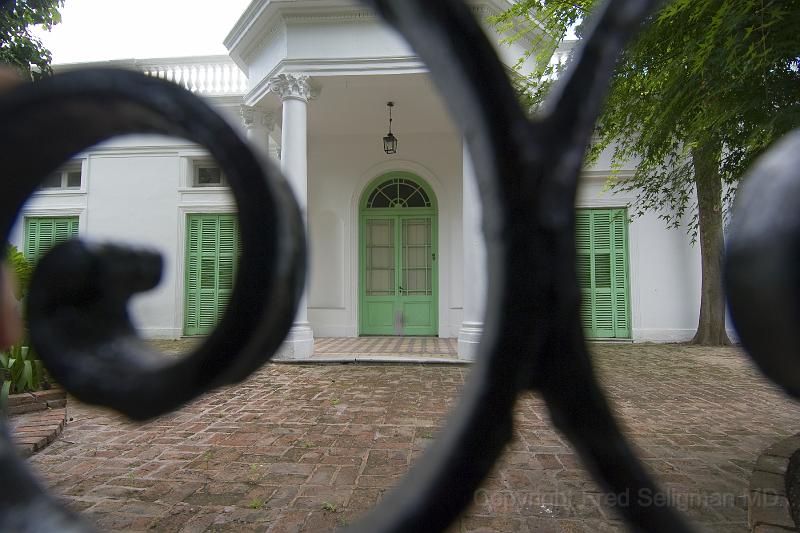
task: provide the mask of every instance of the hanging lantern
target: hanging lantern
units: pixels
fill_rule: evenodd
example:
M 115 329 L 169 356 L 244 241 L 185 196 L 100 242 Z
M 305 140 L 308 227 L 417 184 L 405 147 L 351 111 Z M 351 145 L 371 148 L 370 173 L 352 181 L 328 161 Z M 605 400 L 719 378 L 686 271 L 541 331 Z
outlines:
M 396 137 L 392 134 L 392 109 L 394 106 L 394 102 L 388 102 L 387 106 L 389 109 L 389 131 L 387 136 L 383 137 L 384 151 L 388 154 L 396 154 L 398 141 Z

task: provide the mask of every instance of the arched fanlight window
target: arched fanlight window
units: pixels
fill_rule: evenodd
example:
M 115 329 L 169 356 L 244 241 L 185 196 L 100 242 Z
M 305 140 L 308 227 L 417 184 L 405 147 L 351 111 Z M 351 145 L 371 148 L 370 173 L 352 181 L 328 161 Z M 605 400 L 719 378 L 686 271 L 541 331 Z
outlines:
M 368 209 L 373 208 L 427 208 L 431 207 L 431 202 L 429 196 L 421 186 L 410 180 L 402 178 L 392 178 L 378 185 L 369 196 L 366 206 Z

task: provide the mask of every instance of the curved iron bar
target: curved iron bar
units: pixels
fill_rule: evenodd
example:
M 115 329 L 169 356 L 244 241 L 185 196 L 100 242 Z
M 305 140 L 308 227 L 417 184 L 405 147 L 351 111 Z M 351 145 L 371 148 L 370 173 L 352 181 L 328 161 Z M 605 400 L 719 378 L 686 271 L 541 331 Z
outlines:
M 730 311 L 742 344 L 764 373 L 793 397 L 800 398 L 800 359 L 797 354 L 800 343 L 800 274 L 797 267 L 800 262 L 800 147 L 800 130 L 795 130 L 759 159 L 749 171 L 738 191 L 735 207 L 728 232 L 725 275 Z
M 619 510 L 634 528 L 652 531 L 688 531 L 688 526 L 671 508 L 644 504 L 655 500 L 658 490 L 625 441 L 594 378 L 579 321 L 579 291 L 576 277 L 573 208 L 582 158 L 619 50 L 656 2 L 652 0 L 611 0 L 600 14 L 577 63 L 563 79 L 544 114 L 531 122 L 518 105 L 501 63 L 462 0 L 366 0 L 404 35 L 428 64 L 470 146 L 482 196 L 490 275 L 486 328 L 472 376 L 444 435 L 428 450 L 401 485 L 354 529 L 358 531 L 435 531 L 444 529 L 464 509 L 512 436 L 511 412 L 520 392 L 538 389 L 546 399 L 556 426 L 566 434 L 592 472 L 610 493 L 620 496 Z M 111 135 L 129 132 L 154 132 L 184 136 L 206 145 L 230 177 L 241 211 L 245 255 L 229 311 L 208 342 L 182 362 L 167 365 L 146 350 L 131 326 L 125 306 L 131 294 L 153 287 L 161 272 L 160 258 L 149 251 L 74 243 L 57 248 L 42 261 L 31 290 L 32 329 L 39 349 L 59 381 L 80 398 L 114 407 L 131 416 L 145 419 L 173 408 L 213 386 L 241 379 L 270 357 L 290 325 L 303 277 L 302 224 L 288 188 L 271 167 L 263 178 L 259 163 L 233 132 L 198 99 L 163 82 L 130 73 L 88 71 L 53 78 L 37 88 L 21 88 L 0 103 L 0 120 L 16 128 L 0 132 L 0 152 L 10 164 L 5 170 L 21 178 L 0 201 L 6 236 L 23 201 L 31 194 L 39 178 L 55 168 L 69 156 Z M 796 263 L 800 216 L 788 217 L 782 226 L 763 216 L 753 222 L 737 222 L 728 274 L 729 288 L 741 298 L 737 313 L 748 323 L 747 305 L 761 298 L 744 278 L 759 269 L 778 274 L 770 302 L 799 294 L 791 268 Z M 7 432 L 0 433 L 0 529 L 24 523 L 31 530 L 89 530 L 41 491 L 15 456 Z M 772 197 L 776 206 L 799 190 L 790 180 L 797 135 L 754 172 L 763 176 L 779 175 Z M 796 395 L 799 380 L 789 353 L 780 351 L 760 360 L 767 373 Z M 100 383 L 109 372 L 125 373 L 131 383 L 124 391 Z M 766 341 L 756 330 L 741 337 L 762 352 Z M 742 209 L 747 216 L 760 214 L 746 191 Z M 752 259 L 753 252 L 773 253 L 783 264 Z M 26 158 L 32 138 L 49 149 Z M 775 239 L 767 243 L 753 241 L 764 231 L 775 231 Z M 795 306 L 783 326 L 795 325 L 798 312 Z

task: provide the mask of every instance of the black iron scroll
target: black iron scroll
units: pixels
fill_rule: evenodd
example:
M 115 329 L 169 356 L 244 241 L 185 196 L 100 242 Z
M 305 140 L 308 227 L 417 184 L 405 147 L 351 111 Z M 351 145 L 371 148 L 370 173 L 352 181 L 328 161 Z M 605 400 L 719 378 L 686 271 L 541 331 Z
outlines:
M 442 531 L 464 510 L 512 436 L 512 410 L 519 394 L 532 389 L 543 393 L 556 426 L 565 433 L 602 486 L 612 494 L 649 494 L 654 502 L 658 490 L 624 439 L 594 378 L 579 319 L 580 295 L 575 269 L 574 202 L 583 156 L 620 50 L 657 0 L 611 0 L 600 12 L 577 60 L 559 83 L 543 113 L 531 121 L 520 107 L 500 61 L 463 0 L 367 0 L 404 36 L 427 63 L 467 141 L 479 181 L 489 262 L 489 298 L 479 355 L 460 405 L 448 421 L 447 430 L 427 451 L 398 488 L 352 529 L 367 532 Z M 74 154 L 110 136 L 131 132 L 180 135 L 206 146 L 229 177 L 240 212 L 244 253 L 230 307 L 212 336 L 185 360 L 168 362 L 146 349 L 130 324 L 125 306 L 131 294 L 153 287 L 161 273 L 160 257 L 148 251 L 73 243 L 56 248 L 42 260 L 33 280 L 29 303 L 33 340 L 54 377 L 80 399 L 112 407 L 134 418 L 149 418 L 173 409 L 215 386 L 240 381 L 272 356 L 290 326 L 304 277 L 304 238 L 298 209 L 285 182 L 274 168 L 257 159 L 227 124 L 196 97 L 169 83 L 127 72 L 90 70 L 55 76 L 36 87 L 23 86 L 0 100 L 0 155 L 5 173 L 16 180 L 4 183 L 0 206 L 2 229 L 7 236 L 18 212 L 41 178 Z M 40 489 L 16 458 L 6 431 L 0 438 L 0 530 L 83 531 L 90 530 Z M 629 497 L 618 509 L 633 529 L 679 533 L 690 528 L 673 509 Z M 797 264 L 796 240 L 782 258 Z M 782 383 L 794 393 L 800 383 Z M 756 295 L 742 295 L 744 307 Z M 783 169 L 796 178 L 797 167 Z M 793 225 L 785 235 L 800 235 Z M 794 283 L 794 306 L 800 300 Z

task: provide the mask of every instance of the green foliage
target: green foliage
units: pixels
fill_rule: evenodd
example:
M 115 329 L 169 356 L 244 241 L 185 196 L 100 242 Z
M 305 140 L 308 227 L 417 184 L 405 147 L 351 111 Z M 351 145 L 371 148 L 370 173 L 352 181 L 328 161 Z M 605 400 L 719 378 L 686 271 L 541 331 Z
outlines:
M 18 344 L 13 346 L 8 350 L 0 353 L 0 391 L 0 409 L 5 410 L 7 405 L 8 395 L 31 391 L 40 390 L 46 379 L 42 363 L 30 348 Z
M 689 219 L 693 230 L 697 221 L 695 155 L 716 156 L 719 177 L 726 185 L 726 199 L 729 203 L 744 170 L 774 141 L 800 124 L 800 44 L 794 23 L 800 19 L 800 0 L 674 0 L 650 17 L 640 33 L 621 56 L 598 127 L 599 142 L 594 145 L 589 156 L 595 157 L 603 150 L 613 148 L 613 163 L 618 166 L 631 161 L 638 162 L 633 176 L 615 176 L 608 186 L 637 194 L 634 215 L 655 208 L 670 225 L 678 225 Z M 579 37 L 598 0 L 522 0 L 506 13 L 494 19 L 499 28 L 509 31 L 516 15 L 540 23 L 535 46 L 523 60 L 534 56 L 538 66 L 531 75 L 520 78 L 520 86 L 529 103 L 535 106 L 543 101 L 559 68 L 547 64 L 552 51 L 561 43 L 571 26 Z M 508 40 L 518 39 L 523 34 L 517 31 Z
M 265 504 L 266 503 L 262 500 L 257 498 L 253 498 L 248 504 L 247 507 L 251 509 L 258 510 L 262 508 Z
M 15 275 L 17 284 L 14 288 L 14 292 L 17 300 L 22 300 L 26 296 L 33 271 L 33 267 L 21 252 L 14 245 L 8 245 L 6 252 L 6 259 Z
M 509 35 L 502 42 L 508 45 L 524 37 L 530 40 L 532 46 L 519 58 L 516 67 L 519 72 L 527 60 L 533 58 L 535 66 L 532 73 L 519 77 L 515 80 L 522 101 L 530 107 L 538 107 L 546 96 L 557 74 L 562 70 L 563 66 L 550 64 L 551 56 L 572 27 L 577 37 L 583 33 L 582 21 L 586 15 L 598 2 L 597 0 L 575 0 L 571 1 L 559 0 L 521 0 L 506 11 L 489 19 L 502 34 Z
M 64 0 L 6 0 L 0 8 L 0 62 L 13 66 L 26 79 L 33 80 L 50 73 L 51 54 L 44 46 L 40 39 L 34 36 L 30 31 L 31 26 L 42 26 L 48 29 L 62 20 L 58 9 L 64 5 Z

